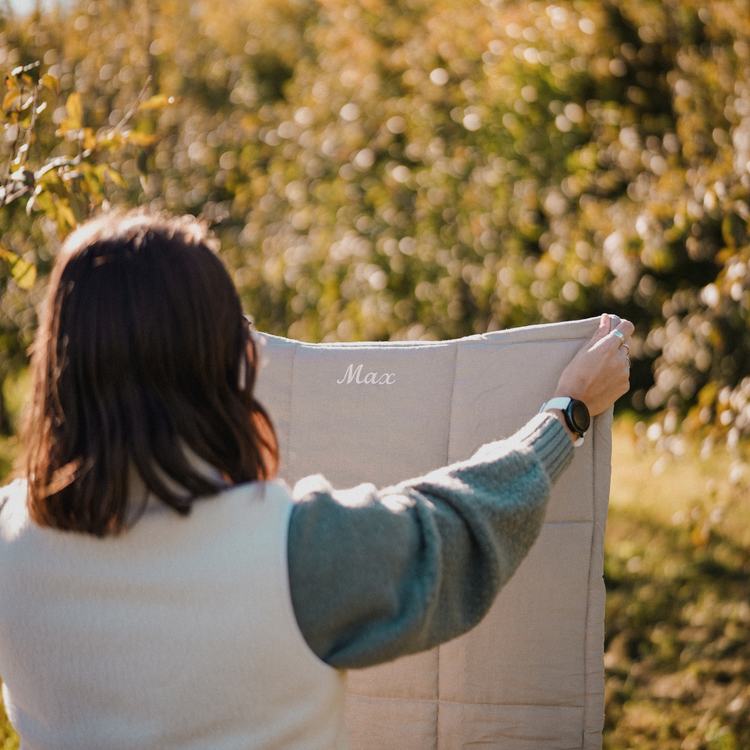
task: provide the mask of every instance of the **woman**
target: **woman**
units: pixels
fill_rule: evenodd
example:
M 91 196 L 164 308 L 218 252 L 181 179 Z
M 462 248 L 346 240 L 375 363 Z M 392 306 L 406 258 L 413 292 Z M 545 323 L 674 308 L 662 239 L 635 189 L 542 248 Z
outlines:
M 278 452 L 271 421 L 253 395 L 258 356 L 231 281 L 196 221 L 135 213 L 103 216 L 79 228 L 65 242 L 54 269 L 33 357 L 33 409 L 28 430 L 28 478 L 0 491 L 0 665 L 7 711 L 25 747 L 37 749 L 202 748 L 346 748 L 343 718 L 344 669 L 370 665 L 429 648 L 464 632 L 479 622 L 540 533 L 550 486 L 568 464 L 588 412 L 600 414 L 628 389 L 630 322 L 610 331 L 611 319 L 604 315 L 598 332 L 563 372 L 554 396 L 566 399 L 549 406 L 511 438 L 487 445 L 463 462 L 381 491 L 363 487 L 346 502 L 324 483 L 310 484 L 293 499 L 285 485 L 273 481 Z

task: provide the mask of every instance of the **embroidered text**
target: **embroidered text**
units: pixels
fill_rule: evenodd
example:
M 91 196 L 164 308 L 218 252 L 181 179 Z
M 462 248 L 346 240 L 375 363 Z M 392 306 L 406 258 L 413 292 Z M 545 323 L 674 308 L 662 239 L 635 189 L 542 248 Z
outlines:
M 395 384 L 395 373 L 386 373 L 368 372 L 363 377 L 362 373 L 363 369 L 363 364 L 359 364 L 355 369 L 354 364 L 350 364 L 342 378 L 336 381 L 339 384 L 352 384 L 350 383 L 363 384 L 390 385 Z

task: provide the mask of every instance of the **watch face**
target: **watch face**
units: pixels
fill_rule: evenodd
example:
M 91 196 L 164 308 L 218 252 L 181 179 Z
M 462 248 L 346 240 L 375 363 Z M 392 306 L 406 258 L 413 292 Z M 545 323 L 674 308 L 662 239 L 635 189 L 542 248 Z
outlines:
M 582 401 L 576 400 L 572 400 L 569 409 L 570 416 L 575 430 L 579 435 L 583 435 L 588 429 L 590 425 L 590 415 L 587 407 Z

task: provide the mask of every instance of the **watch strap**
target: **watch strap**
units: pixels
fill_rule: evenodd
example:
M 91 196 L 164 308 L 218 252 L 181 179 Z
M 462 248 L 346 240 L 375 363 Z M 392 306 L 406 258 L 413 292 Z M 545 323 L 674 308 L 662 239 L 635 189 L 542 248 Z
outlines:
M 542 405 L 540 411 L 544 411 L 546 409 L 559 409 L 564 411 L 572 401 L 573 399 L 569 397 L 556 397 L 551 399 L 547 402 Z
M 567 412 L 567 410 L 573 400 L 571 397 L 555 397 L 544 403 L 543 403 L 539 411 L 542 412 L 549 409 L 557 409 L 563 412 L 564 418 L 569 430 L 579 437 L 573 443 L 574 447 L 580 447 L 584 442 L 584 435 L 578 433 L 573 426 Z

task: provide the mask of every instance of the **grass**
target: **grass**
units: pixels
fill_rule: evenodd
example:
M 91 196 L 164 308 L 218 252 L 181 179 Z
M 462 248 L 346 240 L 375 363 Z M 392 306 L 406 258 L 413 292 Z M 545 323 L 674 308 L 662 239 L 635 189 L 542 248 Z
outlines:
M 739 750 L 750 747 L 750 507 L 747 501 L 748 480 L 743 457 L 720 449 L 702 457 L 698 445 L 673 438 L 658 448 L 645 438 L 636 436 L 631 426 L 621 420 L 615 431 L 611 502 L 605 544 L 605 576 L 607 587 L 606 637 L 605 642 L 606 698 L 604 750 Z
M 608 591 L 605 641 L 606 703 L 604 750 L 743 750 L 750 747 L 750 504 L 747 499 L 750 476 L 742 455 L 721 449 L 702 455 L 699 444 L 671 437 L 651 441 L 627 419 L 619 419 L 615 428 L 611 501 L 605 544 L 605 577 Z M 18 750 L 18 740 L 8 722 L 0 703 L 0 750 Z M 0 441 L 0 478 L 18 452 L 18 446 L 11 440 Z

